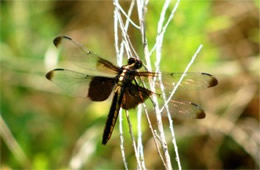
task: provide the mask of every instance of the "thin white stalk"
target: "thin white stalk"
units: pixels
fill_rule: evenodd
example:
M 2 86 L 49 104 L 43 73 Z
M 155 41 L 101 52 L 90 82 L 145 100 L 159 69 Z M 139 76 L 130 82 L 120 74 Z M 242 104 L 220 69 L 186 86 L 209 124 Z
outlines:
M 130 19 L 131 13 L 132 15 L 133 8 L 135 4 L 135 1 L 133 0 L 132 1 L 129 8 L 128 12 L 127 16 L 128 15 L 125 25 L 124 24 L 121 15 L 119 11 L 116 13 L 119 24 L 121 30 L 121 34 L 123 38 L 122 43 L 121 41 L 120 54 L 122 57 L 123 53 L 123 48 L 124 46 L 127 53 L 128 57 L 132 57 L 133 56 L 132 51 L 134 52 L 135 56 L 139 57 L 138 56 L 138 55 L 134 48 L 128 35 L 127 32 L 129 25 L 129 23 L 133 25 L 133 24 Z M 121 8 L 122 11 L 123 9 L 118 2 L 115 2 L 114 5 Z M 125 11 L 124 14 L 126 13 Z
M 115 17 L 117 20 L 117 24 L 119 23 L 123 40 L 121 42 L 120 46 L 120 50 L 116 49 L 117 54 L 122 57 L 123 53 L 124 46 L 128 56 L 132 56 L 132 50 L 134 51 L 136 56 L 138 56 L 133 47 L 127 33 L 128 23 L 132 24 L 136 28 L 140 29 L 142 36 L 142 42 L 143 42 L 145 58 L 148 70 L 151 71 L 151 66 L 150 57 L 156 49 L 156 61 L 155 65 L 156 69 L 156 72 L 161 72 L 159 67 L 161 58 L 161 52 L 164 35 L 168 26 L 174 15 L 178 7 L 180 0 L 177 1 L 168 18 L 165 24 L 164 24 L 166 12 L 168 10 L 171 0 L 166 0 L 164 4 L 158 24 L 156 41 L 150 53 L 148 47 L 148 43 L 145 30 L 145 12 L 148 1 L 142 0 L 137 0 L 137 8 L 139 19 L 140 26 L 138 26 L 131 20 L 130 15 L 134 5 L 132 0 L 131 6 L 127 15 L 124 11 L 123 8 L 119 5 L 118 0 L 114 0 L 115 8 L 117 8 L 117 12 L 115 9 Z M 160 152 L 160 148 L 158 151 L 164 164 L 167 169 L 172 169 L 171 161 L 164 133 L 163 126 L 161 118 L 161 112 L 165 107 L 169 118 L 170 126 L 170 130 L 173 138 L 172 141 L 175 149 L 177 164 L 178 162 L 178 168 L 181 169 L 180 158 L 179 160 L 178 150 L 175 138 L 173 124 L 172 120 L 170 117 L 170 112 L 167 106 L 169 102 L 170 98 L 169 97 L 167 101 L 164 92 L 163 97 L 166 102 L 164 106 L 160 110 L 156 95 L 152 95 L 152 99 L 155 104 L 155 110 L 156 114 L 159 133 L 159 139 L 161 142 L 165 158 L 165 162 Z M 143 159 L 141 159 L 141 166 L 138 156 L 143 157 L 142 137 L 141 126 L 141 109 L 138 109 L 138 148 L 139 149 L 135 150 L 138 166 L 140 168 L 144 168 L 145 166 Z M 128 118 L 131 138 L 132 137 L 134 149 L 136 149 L 134 137 L 131 132 L 131 123 L 129 118 Z M 126 16 L 127 20 L 124 26 L 120 13 L 121 12 Z M 189 68 L 193 62 L 197 54 L 201 47 L 196 52 L 187 68 Z M 179 86 L 180 82 L 178 82 L 170 96 L 171 98 Z M 118 25 L 115 25 L 115 31 L 118 35 Z M 151 90 L 155 91 L 155 87 L 151 85 Z M 163 90 L 163 85 L 161 84 L 162 92 Z M 179 79 L 182 80 L 184 75 Z M 149 121 L 148 114 L 146 114 L 148 118 L 148 123 Z M 152 130 L 153 136 L 155 136 L 154 133 Z M 155 142 L 157 139 L 154 137 Z M 128 111 L 126 115 L 128 116 Z M 147 110 L 144 111 L 147 113 Z
M 122 64 L 123 52 L 119 51 L 119 46 L 118 33 L 118 20 L 117 16 L 118 10 L 116 6 L 115 5 L 114 14 L 114 30 L 115 44 L 115 48 L 117 59 L 117 63 L 120 67 Z M 127 161 L 125 155 L 124 143 L 123 130 L 123 126 L 122 109 L 120 109 L 119 114 L 119 122 L 120 140 L 120 146 L 122 158 L 124 165 L 125 169 L 128 170 Z M 114 0 L 114 4 L 117 4 L 118 2 L 118 0 Z
M 139 1 L 137 0 L 137 8 L 141 30 L 143 46 L 144 46 L 144 50 L 145 58 L 148 70 L 151 71 L 152 69 L 150 59 L 149 51 L 148 47 L 148 43 L 145 30 L 145 17 L 146 3 L 143 1 Z M 172 169 L 172 167 L 169 153 L 166 140 L 165 137 L 163 128 L 161 116 L 159 110 L 160 112 L 159 105 L 157 100 L 157 96 L 153 95 L 151 97 L 154 103 L 154 107 L 156 114 L 158 129 L 159 130 L 161 139 L 159 140 L 163 141 L 162 144 L 162 146 L 166 162 L 166 169 Z M 150 86 L 152 91 L 155 91 L 154 84 L 151 82 L 150 81 Z
M 132 53 L 127 37 L 126 33 L 124 29 L 124 25 L 120 14 L 119 12 L 116 14 L 118 19 L 121 32 L 123 40 L 122 40 L 124 43 L 125 48 L 126 52 L 126 53 L 128 57 L 133 56 Z
M 171 0 L 166 0 L 163 6 L 162 10 L 158 23 L 157 27 L 157 31 L 156 44 L 154 45 L 156 52 L 156 63 L 155 61 L 156 72 L 159 72 L 160 71 L 159 67 L 160 69 L 161 53 L 162 46 L 164 34 L 166 32 L 160 33 L 162 32 L 163 24 L 165 19 L 166 11 L 168 10 Z
M 122 158 L 124 165 L 125 169 L 128 170 L 127 161 L 125 155 L 124 143 L 123 130 L 123 125 L 122 121 L 123 123 L 122 113 L 122 109 L 120 109 L 119 114 L 119 123 L 120 139 L 120 146 L 122 157 Z
M 198 48 L 197 50 L 191 59 L 191 60 L 185 69 L 185 70 L 182 75 L 178 82 L 177 81 L 176 87 L 175 85 L 170 95 L 167 100 L 163 106 L 160 111 L 161 113 L 163 110 L 165 106 L 166 108 L 166 104 L 167 106 L 173 96 L 177 90 L 177 89 L 182 81 L 185 75 L 189 69 L 191 65 L 192 65 L 198 54 L 203 46 L 202 43 Z
M 118 12 L 117 15 L 119 21 L 120 29 L 121 29 L 125 44 L 126 52 L 127 50 L 128 57 L 132 56 L 132 52 L 131 51 L 129 43 L 130 44 L 131 44 L 130 40 L 126 32 L 125 31 L 123 22 L 120 14 Z M 134 137 L 132 133 L 132 128 L 130 120 L 128 116 L 128 111 L 126 111 L 127 115 L 127 118 L 129 126 L 129 131 L 131 136 L 134 149 L 137 162 L 139 168 L 141 169 L 145 169 L 145 165 L 143 162 L 141 165 L 141 161 L 140 158 L 141 158 L 138 154 L 137 148 L 136 147 L 136 143 L 134 139 Z
M 137 147 L 138 155 L 139 155 L 142 166 L 143 167 L 147 167 L 145 166 L 144 155 L 143 149 L 142 138 L 142 125 L 141 127 L 142 121 L 142 105 L 138 105 L 137 116 L 137 126 L 138 132 Z
M 165 19 L 166 11 L 168 10 L 171 0 L 166 0 L 163 6 L 163 9 L 162 9 L 160 17 L 158 22 L 157 33 L 160 33 L 162 29 L 163 23 Z
M 127 15 L 123 8 L 118 4 L 120 3 L 116 3 L 115 6 L 118 7 L 118 8 L 127 19 L 135 28 L 140 29 L 140 25 L 139 27 L 138 25 L 133 22 L 135 21 L 132 21 L 130 17 L 129 18 L 128 13 Z
M 164 27 L 163 25 L 165 18 L 166 12 L 168 9 L 171 1 L 170 0 L 166 0 L 164 4 L 160 17 L 158 24 L 156 42 L 152 50 L 155 49 L 156 51 L 156 63 L 155 61 L 156 72 L 160 72 L 160 67 L 161 56 L 162 52 L 161 52 L 163 40 L 165 33 L 169 23 L 172 19 L 179 4 L 179 1 L 177 1 Z M 173 138 L 173 142 L 176 156 L 176 160 L 178 165 L 178 169 L 181 169 L 181 165 L 179 157 L 178 150 L 176 142 L 175 137 L 173 126 L 173 123 L 170 116 L 168 117 L 170 124 L 170 128 Z M 161 129 L 164 130 L 161 128 L 163 127 L 159 128 L 160 138 L 162 141 L 162 143 L 165 143 L 165 155 L 167 163 L 168 166 L 169 164 L 169 168 L 172 169 L 170 157 L 168 151 L 168 149 L 164 133 Z M 160 125 L 162 126 L 161 118 L 161 114 L 160 111 L 158 112 L 156 112 L 158 121 L 158 126 Z M 161 85 L 162 93 L 162 94 L 165 99 L 164 88 L 161 79 L 161 77 L 159 77 L 160 85 Z M 170 113 L 167 106 L 167 110 L 169 116 L 170 114 Z M 150 55 L 152 54 L 151 52 Z
M 166 169 L 167 169 L 167 165 L 166 164 L 163 156 L 161 152 L 160 147 L 156 139 L 156 136 L 154 132 L 155 131 L 152 126 L 152 124 L 150 120 L 148 112 L 145 104 L 143 104 L 144 109 L 148 124 L 150 129 L 153 136 L 154 141 L 156 146 L 156 148 L 160 157 L 165 168 Z
M 173 143 L 176 156 L 176 160 L 178 165 L 178 169 L 182 169 L 178 152 L 177 142 L 176 141 L 175 136 L 173 123 L 168 105 L 169 102 L 173 96 L 177 89 L 184 77 L 190 67 L 194 61 L 197 55 L 202 47 L 202 45 L 200 45 L 198 49 L 193 56 L 190 62 L 187 66 L 183 74 L 180 79 L 177 83 L 169 97 L 167 101 L 164 91 L 162 94 L 163 95 L 163 99 L 165 103 L 160 112 L 162 112 L 164 108 L 165 107 L 167 114 L 168 119 L 170 126 L 170 130 L 172 137 L 172 143 Z M 161 86 L 162 90 L 164 88 L 162 83 L 161 82 Z
M 147 3 L 146 3 L 143 1 L 141 1 L 137 0 L 137 8 L 139 19 L 141 29 L 142 41 L 143 42 L 145 58 L 147 68 L 150 72 L 152 70 L 150 58 L 148 55 L 149 55 L 148 43 L 147 38 L 145 32 L 145 11 Z M 156 98 L 157 97 L 153 95 L 152 98 L 155 103 L 155 109 L 158 113 L 159 109 L 159 108 L 157 100 L 155 100 Z M 169 161 L 166 161 L 166 163 L 162 157 L 161 158 L 166 168 L 167 169 L 171 169 L 173 168 L 168 168 L 172 166 L 170 164 L 169 166 Z M 165 156 L 165 153 L 169 153 L 165 150 L 165 148 L 166 147 L 162 146 L 164 153 Z M 162 126 L 159 121 L 159 126 L 161 130 L 162 131 L 163 131 L 161 127 L 163 127 Z M 157 149 L 160 156 L 160 149 L 157 147 Z M 149 122 L 149 115 L 147 115 L 147 118 Z M 153 88 L 150 89 L 153 91 L 155 91 L 155 89 Z M 157 143 L 155 141 L 156 147 L 157 145 Z M 156 141 L 155 137 L 154 140 Z M 153 86 L 151 85 L 150 85 L 151 87 Z M 153 136 L 154 138 L 154 135 Z
M 156 66 L 156 71 L 159 71 L 159 67 L 161 59 L 161 51 L 164 35 L 169 24 L 172 19 L 173 18 L 176 11 L 179 5 L 180 1 L 181 0 L 177 0 L 177 1 L 173 9 L 172 10 L 170 15 L 167 20 L 165 25 L 163 26 L 164 21 L 165 19 L 165 15 L 170 3 L 170 0 L 167 0 L 164 5 L 158 24 L 157 33 L 158 34 L 156 38 L 156 42 L 153 48 L 152 49 L 156 48 L 156 61 L 155 68 Z
M 143 45 L 145 58 L 146 62 L 147 69 L 150 71 L 152 71 L 151 62 L 149 56 L 148 58 L 149 53 L 148 42 L 146 35 L 145 26 L 145 11 L 147 4 L 148 6 L 148 2 L 147 0 L 146 4 L 144 0 L 137 0 L 137 8 L 139 20 L 140 26 L 141 29 L 140 29 L 142 37 L 142 41 Z
M 118 20 L 117 16 L 118 10 L 116 6 L 115 5 L 114 14 L 114 30 L 115 48 L 117 60 L 117 63 L 120 67 L 122 64 L 122 55 L 120 55 L 119 46 L 118 31 Z M 114 0 L 114 4 L 118 3 L 117 0 Z
M 177 0 L 177 1 L 173 9 L 172 10 L 170 15 L 167 21 L 166 20 L 166 24 L 162 27 L 162 25 L 158 28 L 163 28 L 159 30 L 161 31 L 157 31 L 158 36 L 164 35 L 169 24 L 172 19 L 173 18 L 176 11 L 179 5 L 180 1 L 181 0 Z M 156 42 L 152 48 L 150 52 L 149 56 L 151 56 L 153 52 L 157 47 L 160 42 L 161 41 L 156 41 Z M 161 21 L 161 24 L 163 24 L 163 21 Z M 158 63 L 157 64 L 158 66 Z
M 135 5 L 135 0 L 132 0 L 128 11 L 128 14 L 127 14 L 129 17 L 129 19 L 131 15 Z M 123 57 L 124 47 L 123 49 L 124 45 L 124 41 L 121 41 L 120 48 L 120 54 L 118 54 L 122 57 L 121 58 Z M 130 23 L 128 19 L 127 18 L 124 29 L 127 33 L 127 31 L 129 26 L 129 22 Z
M 179 4 L 181 0 L 177 0 L 177 1 L 173 9 L 172 10 L 170 15 L 167 21 L 166 22 L 166 23 L 163 27 L 161 34 L 164 34 L 170 22 L 174 16 L 175 13 L 178 8 Z
M 153 48 L 154 49 L 156 49 L 156 61 L 155 65 L 156 69 L 156 72 L 160 72 L 160 67 L 161 56 L 161 52 L 163 40 L 166 30 L 176 11 L 179 5 L 180 0 L 177 0 L 177 1 L 174 7 L 171 12 L 170 16 L 168 18 L 165 25 L 163 26 L 164 21 L 166 12 L 170 4 L 170 2 L 169 0 L 165 2 L 160 18 L 158 24 L 157 33 L 156 42 Z M 178 151 L 177 143 L 175 137 L 173 122 L 171 118 L 171 115 L 167 104 L 166 106 L 165 104 L 166 108 L 168 119 L 170 126 L 170 130 L 172 137 L 172 144 L 173 142 L 175 152 L 178 169 L 182 169 Z M 161 76 L 159 76 L 159 80 L 162 92 L 162 94 L 164 102 L 166 101 L 166 97 L 164 91 L 164 87 L 162 83 Z M 163 137 L 161 134 L 161 139 L 163 139 Z M 157 113 L 160 115 L 162 114 Z M 151 52 L 150 55 L 152 54 Z
M 168 103 L 176 91 L 178 87 L 183 79 L 189 68 L 191 66 L 195 59 L 198 53 L 202 47 L 202 45 L 200 45 L 198 49 L 195 53 L 190 62 L 186 68 L 183 74 L 180 79 L 177 83 L 167 101 L 166 96 L 164 92 L 162 93 L 165 104 L 160 111 L 161 112 L 162 112 L 164 107 L 165 107 L 167 114 L 168 119 L 170 127 L 170 131 L 172 136 L 172 143 L 173 143 L 176 156 L 176 160 L 178 165 L 178 169 L 182 169 L 178 152 L 178 149 L 176 140 L 174 130 L 173 121 L 171 117 L 170 111 L 168 107 Z M 161 86 L 162 90 L 164 88 L 161 82 Z
M 167 168 L 168 169 L 172 169 L 171 161 L 168 148 L 167 143 L 165 136 L 163 127 L 162 118 L 160 112 L 159 104 L 157 98 L 158 97 L 154 95 L 153 94 L 152 99 L 155 103 L 155 110 L 157 122 L 158 130 L 160 135 L 160 139 L 162 146 L 163 152 L 165 157 Z
M 137 53 L 134 48 L 128 35 L 124 28 L 125 27 L 122 20 L 120 13 L 116 14 L 118 15 L 119 23 L 123 38 L 123 41 L 125 45 L 125 48 L 127 52 L 128 58 L 130 57 L 134 57 L 135 56 L 139 58 Z M 132 52 L 134 52 L 135 55 L 134 56 Z
M 129 117 L 129 113 L 127 109 L 126 111 L 126 115 L 129 127 L 129 133 L 131 137 L 132 141 L 132 144 L 134 149 L 135 155 L 137 162 L 138 169 L 145 169 L 145 167 L 142 167 L 141 160 L 140 162 L 140 157 L 139 157 L 136 145 L 136 143 L 132 130 L 132 125 Z
M 167 168 L 167 167 L 163 156 L 161 152 L 160 147 L 156 139 L 156 137 L 154 133 L 155 130 L 153 129 L 149 116 L 147 108 L 145 104 L 143 102 L 142 106 L 143 106 L 147 121 L 150 129 L 153 136 L 154 141 L 156 146 L 156 148 L 160 157 L 165 168 L 166 170 Z M 144 88 L 146 88 L 146 86 L 147 85 L 143 84 Z M 138 129 L 138 134 L 139 132 L 140 134 L 139 130 L 140 130 L 142 129 Z
M 126 50 L 128 57 L 132 56 L 131 52 L 131 48 L 136 53 L 127 34 L 128 26 L 129 28 L 129 23 L 133 25 L 134 26 L 136 26 L 132 20 L 130 18 L 131 15 L 134 7 L 135 1 L 133 0 L 132 1 L 129 8 L 128 13 L 127 15 L 121 7 L 118 1 L 119 0 L 114 0 L 115 9 L 114 13 L 115 21 L 115 35 L 115 41 L 118 41 L 118 23 L 119 23 L 121 34 L 123 38 L 122 39 L 120 46 L 120 51 L 118 48 L 118 43 L 116 43 L 116 49 L 117 53 L 118 63 L 121 67 L 122 63 L 123 53 L 124 49 Z M 143 149 L 142 143 L 138 143 L 138 150 L 136 147 L 136 143 L 134 139 L 134 137 L 132 133 L 132 128 L 130 120 L 128 115 L 128 111 L 126 111 L 127 115 L 126 114 L 129 126 L 129 131 L 131 136 L 134 149 L 137 162 L 138 166 L 138 169 L 146 169 L 145 166 L 144 162 Z M 124 138 L 123 138 L 122 117 L 122 113 L 120 110 L 119 118 L 120 134 L 120 138 L 121 144 L 120 146 L 123 160 L 125 168 L 128 169 L 127 167 L 127 163 L 125 158 L 125 154 L 123 144 Z M 119 8 L 121 12 L 125 15 L 127 19 L 125 24 L 125 26 L 123 22 L 119 11 L 118 8 Z

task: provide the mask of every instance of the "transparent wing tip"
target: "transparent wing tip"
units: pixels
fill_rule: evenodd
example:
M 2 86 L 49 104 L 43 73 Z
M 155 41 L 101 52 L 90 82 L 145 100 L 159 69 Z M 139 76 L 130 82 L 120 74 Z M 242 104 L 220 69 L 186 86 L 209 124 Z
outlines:
M 59 46 L 61 43 L 62 39 L 64 39 L 73 40 L 69 37 L 64 35 L 63 36 L 59 36 L 54 39 L 53 42 L 56 47 L 60 47 Z

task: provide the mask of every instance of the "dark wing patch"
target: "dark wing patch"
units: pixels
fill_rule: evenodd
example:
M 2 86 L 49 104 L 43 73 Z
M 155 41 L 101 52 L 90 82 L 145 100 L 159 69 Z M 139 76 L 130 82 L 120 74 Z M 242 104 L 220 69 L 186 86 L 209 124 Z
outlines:
M 108 77 L 113 77 L 118 74 L 119 69 L 120 68 L 114 65 L 110 62 L 100 57 L 84 47 L 84 46 L 79 43 L 75 41 L 71 38 L 67 36 L 60 36 L 56 38 L 55 38 L 53 42 L 56 47 L 61 49 L 61 55 L 65 60 L 70 62 L 71 63 L 84 69 L 90 73 L 97 75 L 97 74 Z
M 95 101 L 102 101 L 108 98 L 115 84 L 113 78 L 103 77 L 97 77 L 81 73 L 66 69 L 54 69 L 46 74 L 46 78 L 53 82 L 63 90 L 67 93 L 73 96 L 82 97 L 80 98 L 85 98 L 89 97 L 91 99 Z M 97 89 L 95 89 L 95 85 L 97 85 Z M 100 96 L 103 92 L 104 96 Z M 95 96 L 96 93 L 99 96 Z M 106 86 L 106 88 L 102 88 Z M 99 93 L 95 92 L 99 91 Z M 97 84 L 100 83 L 102 84 Z
M 138 104 L 143 103 L 152 93 L 151 91 L 145 88 L 132 84 L 129 84 L 125 89 L 124 96 L 123 94 L 122 106 L 120 106 L 124 109 L 131 109 L 135 108 Z
M 115 82 L 114 80 L 110 78 L 100 77 L 93 77 L 93 78 L 90 83 L 89 88 L 88 97 L 94 101 L 103 101 L 107 99 L 111 93 L 115 84 Z

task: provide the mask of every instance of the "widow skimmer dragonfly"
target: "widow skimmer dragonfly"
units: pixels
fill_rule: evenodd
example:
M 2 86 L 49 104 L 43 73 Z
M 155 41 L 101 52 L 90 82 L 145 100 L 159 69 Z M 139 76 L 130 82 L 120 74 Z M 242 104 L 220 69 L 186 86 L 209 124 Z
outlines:
M 80 44 L 73 40 L 67 36 L 59 36 L 52 41 L 57 48 L 62 48 L 64 56 L 67 56 L 69 61 L 80 67 L 85 69 L 85 73 L 77 72 L 72 70 L 61 68 L 57 68 L 47 73 L 46 78 L 53 82 L 61 88 L 72 95 L 87 98 L 93 101 L 105 101 L 113 92 L 113 97 L 112 102 L 104 130 L 103 135 L 102 144 L 106 144 L 110 138 L 117 120 L 120 107 L 127 110 L 135 108 L 138 104 L 142 103 L 153 94 L 158 94 L 161 92 L 154 92 L 141 85 L 140 80 L 148 82 L 149 78 L 156 78 L 160 75 L 165 87 L 170 87 L 169 90 L 173 88 L 174 82 L 178 81 L 182 74 L 183 73 L 160 73 L 144 71 L 138 71 L 142 66 L 142 61 L 135 58 L 129 58 L 127 64 L 119 67 L 93 53 Z M 200 119 L 205 117 L 205 113 L 201 107 L 195 103 L 184 101 L 171 100 L 169 103 L 169 107 L 174 111 L 172 116 L 176 118 L 196 118 Z M 215 77 L 207 73 L 200 73 L 186 73 L 185 77 L 179 87 L 180 89 L 207 88 L 216 86 L 218 82 Z M 159 85 L 158 81 L 155 85 Z

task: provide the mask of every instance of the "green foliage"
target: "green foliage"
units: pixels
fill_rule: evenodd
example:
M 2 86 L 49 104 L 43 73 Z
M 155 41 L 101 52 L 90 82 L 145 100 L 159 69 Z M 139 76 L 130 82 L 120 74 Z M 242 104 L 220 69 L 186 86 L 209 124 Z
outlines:
M 162 57 L 161 66 L 162 70 L 173 71 L 183 71 L 185 67 L 190 60 L 192 56 L 195 52 L 200 44 L 202 44 L 209 48 L 207 37 L 207 32 L 212 30 L 211 29 L 207 30 L 207 26 L 210 21 L 210 9 L 211 1 L 191 1 L 185 0 L 180 2 L 179 8 L 177 10 L 171 23 L 167 29 L 164 37 L 164 41 L 162 49 Z M 161 11 L 162 3 L 164 3 L 159 1 L 155 3 L 151 3 L 148 9 L 147 18 L 147 33 L 149 45 L 155 43 L 155 38 L 157 34 L 157 25 Z M 216 60 L 216 51 L 212 51 L 212 49 L 203 47 L 202 51 L 205 56 L 201 56 L 200 53 L 198 57 L 195 64 L 195 66 L 197 62 L 209 61 Z M 170 11 L 166 11 L 166 17 L 163 22 L 165 23 L 170 14 Z M 172 2 L 170 8 L 171 10 L 176 2 Z M 174 67 L 166 63 L 175 63 Z M 155 62 L 155 52 L 152 59 Z M 152 46 L 149 47 L 152 48 Z

